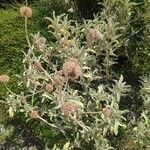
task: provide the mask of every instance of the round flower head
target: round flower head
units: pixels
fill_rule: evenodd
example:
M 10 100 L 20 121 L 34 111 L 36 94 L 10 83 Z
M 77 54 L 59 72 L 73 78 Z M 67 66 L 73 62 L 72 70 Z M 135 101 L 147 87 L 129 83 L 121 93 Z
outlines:
M 21 16 L 28 18 L 32 16 L 32 9 L 30 7 L 24 6 L 20 8 L 20 12 Z
M 8 83 L 10 78 L 6 75 L 0 75 L 0 82 L 3 83 Z
M 61 76 L 59 75 L 55 75 L 54 78 L 54 82 L 55 86 L 57 86 L 61 85 L 62 81 Z
M 32 110 L 29 114 L 31 118 L 38 118 L 38 111 Z
M 42 67 L 41 63 L 37 62 L 34 64 L 34 66 L 37 70 L 41 70 L 42 68 Z
M 62 83 L 62 78 L 61 77 L 63 72 L 62 71 L 62 70 L 58 71 L 57 71 L 54 76 L 54 85 L 57 86 L 61 85 Z
M 48 83 L 45 88 L 47 92 L 49 92 L 53 91 L 53 85 L 49 83 Z
M 78 59 L 74 58 L 73 58 L 69 60 L 64 63 L 62 68 L 63 72 L 63 73 L 65 76 L 66 77 L 71 80 L 77 79 L 81 74 L 81 68 L 78 64 Z
M 96 42 L 103 37 L 102 36 L 102 35 L 99 31 L 99 30 L 92 28 L 91 29 L 90 28 L 86 38 L 87 39 L 87 43 L 90 44 L 94 42 Z
M 112 115 L 112 110 L 109 108 L 103 108 L 102 112 L 106 118 L 110 118 Z
M 73 114 L 78 110 L 79 106 L 77 103 L 69 101 L 63 103 L 61 109 L 62 107 L 63 112 L 67 114 Z
M 45 46 L 46 42 L 46 38 L 44 37 L 42 37 L 38 36 L 38 37 L 34 39 L 34 42 L 36 45 L 37 46 L 41 49 L 43 49 Z

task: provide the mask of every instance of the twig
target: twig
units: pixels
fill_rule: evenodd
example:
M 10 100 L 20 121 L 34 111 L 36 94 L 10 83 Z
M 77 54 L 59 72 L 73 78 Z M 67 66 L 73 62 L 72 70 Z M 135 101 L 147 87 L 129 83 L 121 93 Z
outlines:
M 82 123 L 73 117 L 69 114 L 68 116 L 74 121 L 81 127 L 86 131 L 88 131 L 92 129 L 88 128 Z
M 26 7 L 28 4 L 28 0 L 26 0 L 25 4 L 26 2 Z
M 38 118 L 45 123 L 50 126 L 54 128 L 60 129 L 61 131 L 63 130 L 59 127 L 55 125 L 50 123 L 40 116 L 38 114 L 37 117 Z M 27 108 L 29 112 L 30 110 L 32 113 L 33 110 L 28 104 L 25 100 L 24 103 Z
M 96 112 L 82 112 L 82 114 L 100 114 L 102 112 L 100 111 Z
M 29 48 L 32 49 L 31 45 L 28 34 L 27 25 L 27 17 L 25 17 L 25 30 L 26 38 Z

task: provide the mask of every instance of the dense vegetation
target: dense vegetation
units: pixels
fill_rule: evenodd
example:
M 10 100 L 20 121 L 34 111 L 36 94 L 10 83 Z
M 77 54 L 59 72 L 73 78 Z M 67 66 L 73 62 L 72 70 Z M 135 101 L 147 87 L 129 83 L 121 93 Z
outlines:
M 116 56 L 115 61 L 118 64 L 113 64 L 111 68 L 115 75 L 115 79 L 122 74 L 127 84 L 131 86 L 130 94 L 120 100 L 119 106 L 121 110 L 127 109 L 131 112 L 129 114 L 125 114 L 127 124 L 127 130 L 120 129 L 118 134 L 115 136 L 108 136 L 107 139 L 110 145 L 118 150 L 126 149 L 127 150 L 137 150 L 140 146 L 141 150 L 149 149 L 149 140 L 144 133 L 144 132 L 140 127 L 144 128 L 149 136 L 149 109 L 145 105 L 149 104 L 149 87 L 150 59 L 150 12 L 150 2 L 147 0 L 133 0 L 131 1 L 125 0 L 116 1 L 112 0 L 108 5 L 109 9 L 105 11 L 117 13 L 117 22 L 123 30 L 118 29 L 118 28 L 114 26 L 114 30 L 116 29 L 116 34 L 120 38 L 113 36 L 119 44 L 116 48 Z M 28 52 L 28 46 L 25 39 L 24 20 L 20 15 L 19 9 L 23 5 L 24 1 L 7 1 L 3 0 L 0 4 L 1 5 L 0 14 L 0 37 L 1 41 L 0 50 L 0 74 L 8 74 L 11 78 L 10 82 L 8 85 L 11 90 L 15 93 L 20 93 L 20 91 L 27 89 L 21 84 L 21 78 L 15 74 L 21 75 L 24 72 L 23 61 L 24 56 L 22 51 Z M 75 137 L 70 137 L 73 135 L 67 132 L 69 138 L 64 136 L 61 132 L 54 130 L 48 126 L 45 125 L 35 118 L 28 121 L 25 120 L 29 118 L 21 112 L 17 111 L 13 117 L 9 117 L 8 109 L 9 109 L 8 105 L 1 104 L 0 124 L 2 131 L 0 134 L 0 139 L 1 149 L 10 149 L 11 146 L 17 149 L 22 146 L 28 146 L 32 145 L 37 147 L 37 149 L 45 150 L 45 146 L 51 149 L 54 145 L 59 147 L 61 149 L 66 142 L 71 139 L 73 141 Z M 28 31 L 32 40 L 31 34 L 35 34 L 39 32 L 47 39 L 49 47 L 54 46 L 56 50 L 58 48 L 53 45 L 58 40 L 56 35 L 49 34 L 48 30 L 49 21 L 43 18 L 48 17 L 52 18 L 54 10 L 56 16 L 65 13 L 69 15 L 68 18 L 78 22 L 83 25 L 85 25 L 83 19 L 95 19 L 93 14 L 102 13 L 104 8 L 103 4 L 105 0 L 101 1 L 93 0 L 75 0 L 67 2 L 60 0 L 55 1 L 51 0 L 38 0 L 34 1 L 30 0 L 29 3 L 33 10 L 33 14 L 32 18 L 29 18 L 28 27 Z M 95 90 L 97 85 L 95 82 L 109 86 L 114 82 L 110 78 L 110 81 L 106 79 L 92 81 L 90 87 Z M 80 91 L 84 91 L 81 83 L 75 81 L 75 84 L 71 83 L 71 88 L 76 89 Z M 69 56 L 63 53 L 61 58 L 56 52 L 56 56 L 51 60 L 55 63 L 55 59 L 60 61 L 61 65 L 63 63 L 63 59 Z M 0 97 L 3 101 L 7 91 L 5 86 L 1 84 L 0 87 Z M 85 148 L 88 141 L 84 141 L 85 136 L 80 144 L 81 149 L 93 149 L 92 144 Z M 98 54 L 97 61 L 97 65 L 101 64 L 104 58 Z M 69 12 L 70 5 L 74 10 L 74 12 Z M 85 61 L 91 61 L 94 55 L 91 55 L 92 51 L 90 52 L 91 59 Z M 80 39 L 83 40 L 83 46 L 85 38 L 81 36 Z M 88 22 L 83 28 L 88 28 Z M 97 24 L 97 20 L 93 23 L 96 27 Z M 137 140 L 137 135 L 142 138 Z M 141 77 L 143 78 L 143 82 L 141 84 Z M 101 28 L 105 31 L 105 27 Z M 102 75 L 106 75 L 102 71 Z M 137 122 L 133 122 L 134 118 Z M 140 124 L 138 127 L 138 120 Z M 133 129 L 137 124 L 137 127 Z M 73 133 L 74 136 L 77 133 Z M 134 139 L 137 143 L 135 144 Z M 144 121 L 145 118 L 146 124 Z

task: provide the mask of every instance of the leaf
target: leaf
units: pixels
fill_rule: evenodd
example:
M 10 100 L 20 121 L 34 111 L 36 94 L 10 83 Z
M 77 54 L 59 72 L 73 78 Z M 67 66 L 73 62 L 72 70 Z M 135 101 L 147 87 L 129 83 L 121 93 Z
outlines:
M 69 148 L 70 142 L 68 142 L 63 146 L 63 150 L 69 150 Z
M 92 49 L 88 48 L 87 51 L 87 52 L 91 52 L 95 54 L 97 53 Z
M 45 97 L 51 100 L 52 100 L 52 96 L 51 98 L 48 94 L 45 93 L 41 96 L 44 97 Z
M 121 74 L 119 81 L 119 85 L 121 85 L 123 81 L 123 76 Z
M 90 78 L 88 79 L 92 80 L 92 76 L 89 74 L 84 74 L 85 79 L 86 78 Z
M 147 126 L 149 126 L 149 118 L 144 114 L 146 113 L 142 113 L 142 116 L 145 120 Z
M 84 108 L 84 104 L 81 102 L 74 100 L 70 100 L 70 101 L 75 103 L 81 107 L 82 108 Z
M 119 124 L 118 120 L 116 120 L 114 126 L 114 132 L 116 136 L 118 133 L 118 128 Z
M 8 113 L 9 111 L 9 116 L 12 117 L 14 116 L 14 111 L 13 107 L 9 107 Z

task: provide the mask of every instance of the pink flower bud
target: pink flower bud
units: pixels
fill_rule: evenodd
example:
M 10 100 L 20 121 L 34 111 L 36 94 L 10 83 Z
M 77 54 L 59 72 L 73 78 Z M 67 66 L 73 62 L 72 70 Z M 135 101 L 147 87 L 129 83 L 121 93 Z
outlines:
M 99 31 L 99 30 L 92 28 L 91 29 L 90 28 L 86 38 L 87 39 L 87 43 L 90 44 L 94 43 L 92 42 L 96 42 L 101 39 L 102 39 L 102 35 Z
M 103 108 L 102 112 L 106 118 L 110 118 L 112 115 L 112 110 L 109 108 Z
M 8 83 L 10 78 L 6 75 L 0 75 L 0 82 L 3 83 Z
M 20 8 L 20 12 L 21 16 L 26 17 L 28 18 L 32 16 L 32 9 L 30 7 L 24 6 Z
M 63 73 L 68 79 L 73 80 L 78 78 L 81 74 L 81 68 L 78 63 L 78 60 L 75 58 L 73 58 L 69 60 L 64 63 L 62 68 L 63 72 Z
M 49 83 L 48 83 L 45 88 L 47 92 L 49 92 L 53 91 L 53 85 Z
M 73 102 L 69 101 L 65 102 L 62 104 L 62 111 L 67 114 L 72 114 L 76 112 L 80 106 L 77 104 Z

